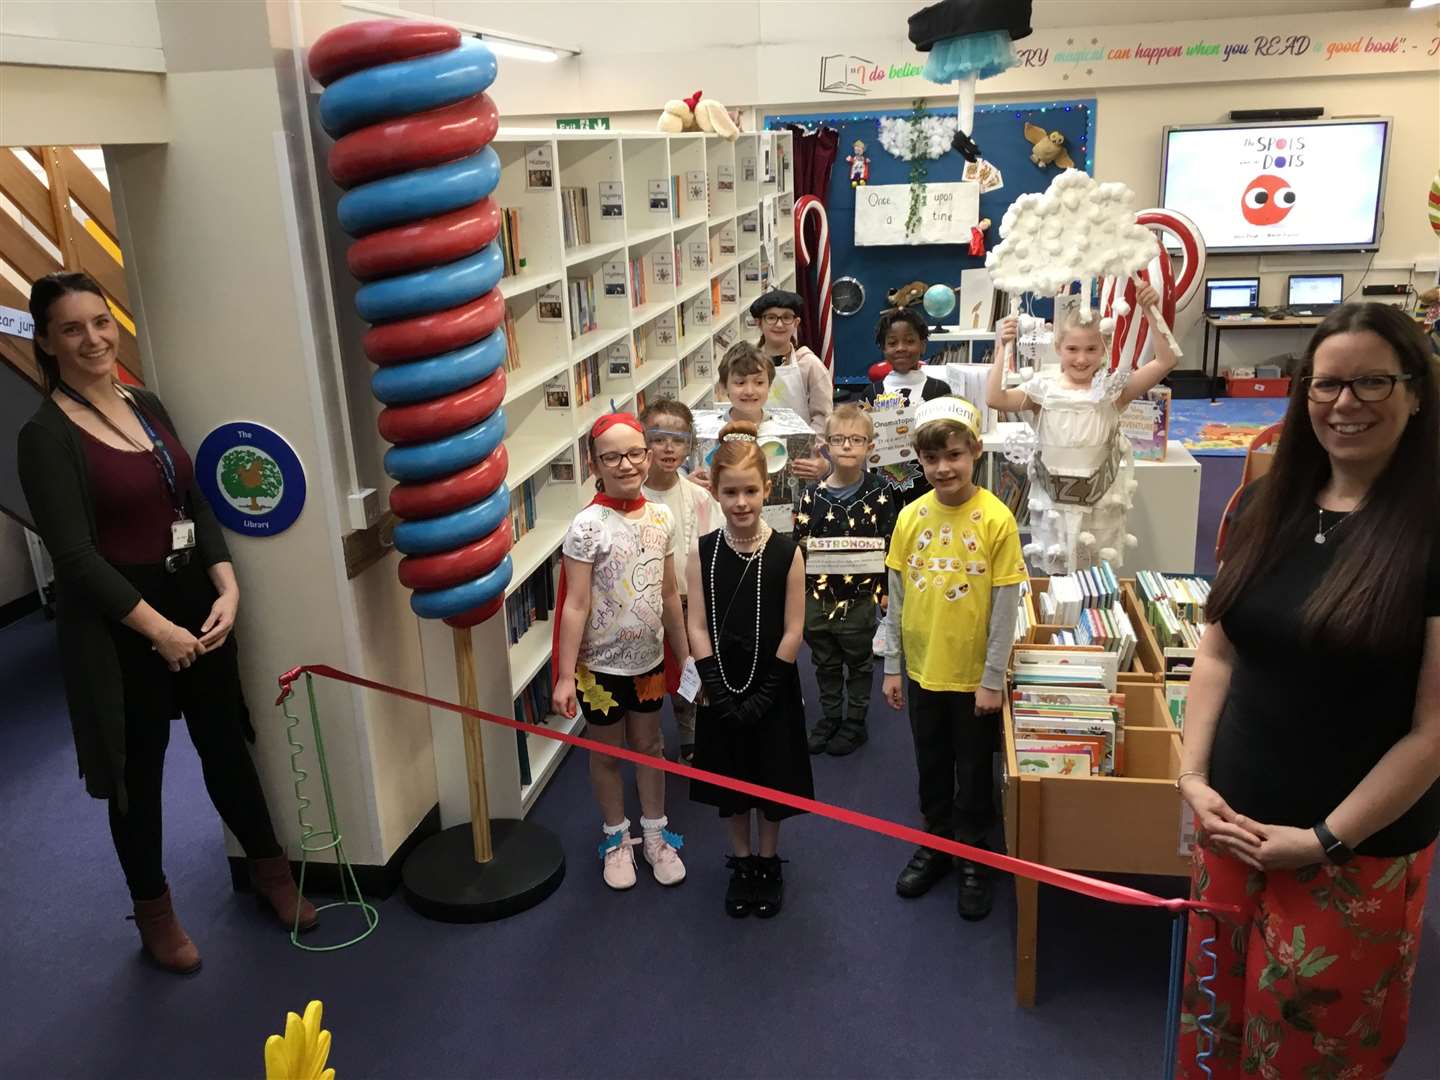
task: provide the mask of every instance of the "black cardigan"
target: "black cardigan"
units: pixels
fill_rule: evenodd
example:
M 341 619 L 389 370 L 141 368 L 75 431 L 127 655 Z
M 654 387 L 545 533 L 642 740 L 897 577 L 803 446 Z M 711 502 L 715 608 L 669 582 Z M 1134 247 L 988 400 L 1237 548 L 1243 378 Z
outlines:
M 109 624 L 122 620 L 142 599 L 140 592 L 96 550 L 97 529 L 81 432 L 48 396 L 21 430 L 18 439 L 18 473 L 38 532 L 47 547 L 55 569 L 57 627 L 63 677 L 80 771 L 89 794 L 97 798 L 118 798 L 124 807 L 125 729 L 123 683 Z M 188 513 L 196 525 L 197 557 L 206 568 L 231 558 L 214 512 L 197 485 L 185 495 Z M 155 394 L 128 387 L 148 416 L 175 432 L 175 425 Z

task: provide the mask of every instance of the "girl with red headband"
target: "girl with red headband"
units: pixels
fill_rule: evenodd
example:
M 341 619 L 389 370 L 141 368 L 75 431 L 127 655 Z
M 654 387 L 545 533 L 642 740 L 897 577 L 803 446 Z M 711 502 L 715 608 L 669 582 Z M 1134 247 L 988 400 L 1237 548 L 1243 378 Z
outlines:
M 590 431 L 589 454 L 599 490 L 593 502 L 577 515 L 565 537 L 552 665 L 554 707 L 559 714 L 573 718 L 578 707 L 584 714 L 590 738 L 660 758 L 663 746 L 659 713 L 667 690 L 665 643 L 680 665 L 689 655 L 674 565 L 681 530 L 668 507 L 646 501 L 642 489 L 651 460 L 642 425 L 630 413 L 601 416 Z M 617 890 L 632 888 L 637 878 L 629 820 L 626 816 L 619 761 L 611 756 L 591 753 L 591 783 L 603 815 L 604 839 L 600 846 L 605 884 Z M 664 772 L 642 767 L 636 770 L 642 815 L 643 853 L 660 885 L 676 885 L 685 878 L 685 868 L 677 852 L 684 840 L 667 828 Z

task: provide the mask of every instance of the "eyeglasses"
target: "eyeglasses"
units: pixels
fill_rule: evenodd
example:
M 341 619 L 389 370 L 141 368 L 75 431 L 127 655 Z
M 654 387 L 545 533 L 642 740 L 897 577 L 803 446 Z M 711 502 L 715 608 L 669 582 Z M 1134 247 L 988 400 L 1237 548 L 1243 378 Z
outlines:
M 862 434 L 839 434 L 826 436 L 826 441 L 831 447 L 844 448 L 852 445 L 857 446 L 864 446 L 870 441 L 870 437 Z
M 647 443 L 653 448 L 682 449 L 690 445 L 691 438 L 688 434 L 655 429 L 649 429 L 646 433 Z
M 618 467 L 622 459 L 637 467 L 645 462 L 649 454 L 649 448 L 636 447 L 624 452 L 616 451 L 607 452 L 597 455 L 597 461 L 604 466 L 612 469 Z
M 795 314 L 788 312 L 783 313 L 767 313 L 762 316 L 762 322 L 770 326 L 786 326 L 794 324 L 797 318 Z
M 1401 374 L 1376 374 L 1364 375 L 1353 379 L 1307 376 L 1302 380 L 1309 400 L 1316 403 L 1332 403 L 1338 400 L 1347 387 L 1358 402 L 1374 403 L 1386 400 L 1391 396 L 1397 383 L 1410 380 L 1413 376 L 1409 373 Z

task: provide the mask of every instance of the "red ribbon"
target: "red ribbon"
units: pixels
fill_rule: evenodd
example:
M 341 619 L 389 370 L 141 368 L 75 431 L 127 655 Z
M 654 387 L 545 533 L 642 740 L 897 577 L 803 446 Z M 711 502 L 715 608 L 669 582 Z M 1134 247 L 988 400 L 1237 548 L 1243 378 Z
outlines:
M 303 665 L 280 675 L 277 707 L 291 696 L 294 682 L 303 674 L 312 674 L 355 685 L 565 743 L 642 766 L 701 781 L 908 843 L 925 847 L 1095 899 L 1135 907 L 1163 910 L 1175 915 L 1183 911 L 1239 912 L 1238 906 L 1205 903 L 1179 898 L 1162 898 L 1143 891 L 978 848 L 877 817 L 630 750 L 475 709 L 367 679 L 327 665 Z

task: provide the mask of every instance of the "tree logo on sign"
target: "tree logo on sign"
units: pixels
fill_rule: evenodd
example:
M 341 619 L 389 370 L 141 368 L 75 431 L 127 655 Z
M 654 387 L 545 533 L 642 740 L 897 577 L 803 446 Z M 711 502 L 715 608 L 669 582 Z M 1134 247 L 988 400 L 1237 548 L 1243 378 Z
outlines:
M 264 452 L 250 447 L 237 447 L 224 452 L 219 461 L 217 471 L 219 484 L 228 502 L 237 510 L 250 513 L 266 513 L 278 505 L 284 486 L 283 474 L 277 462 Z

